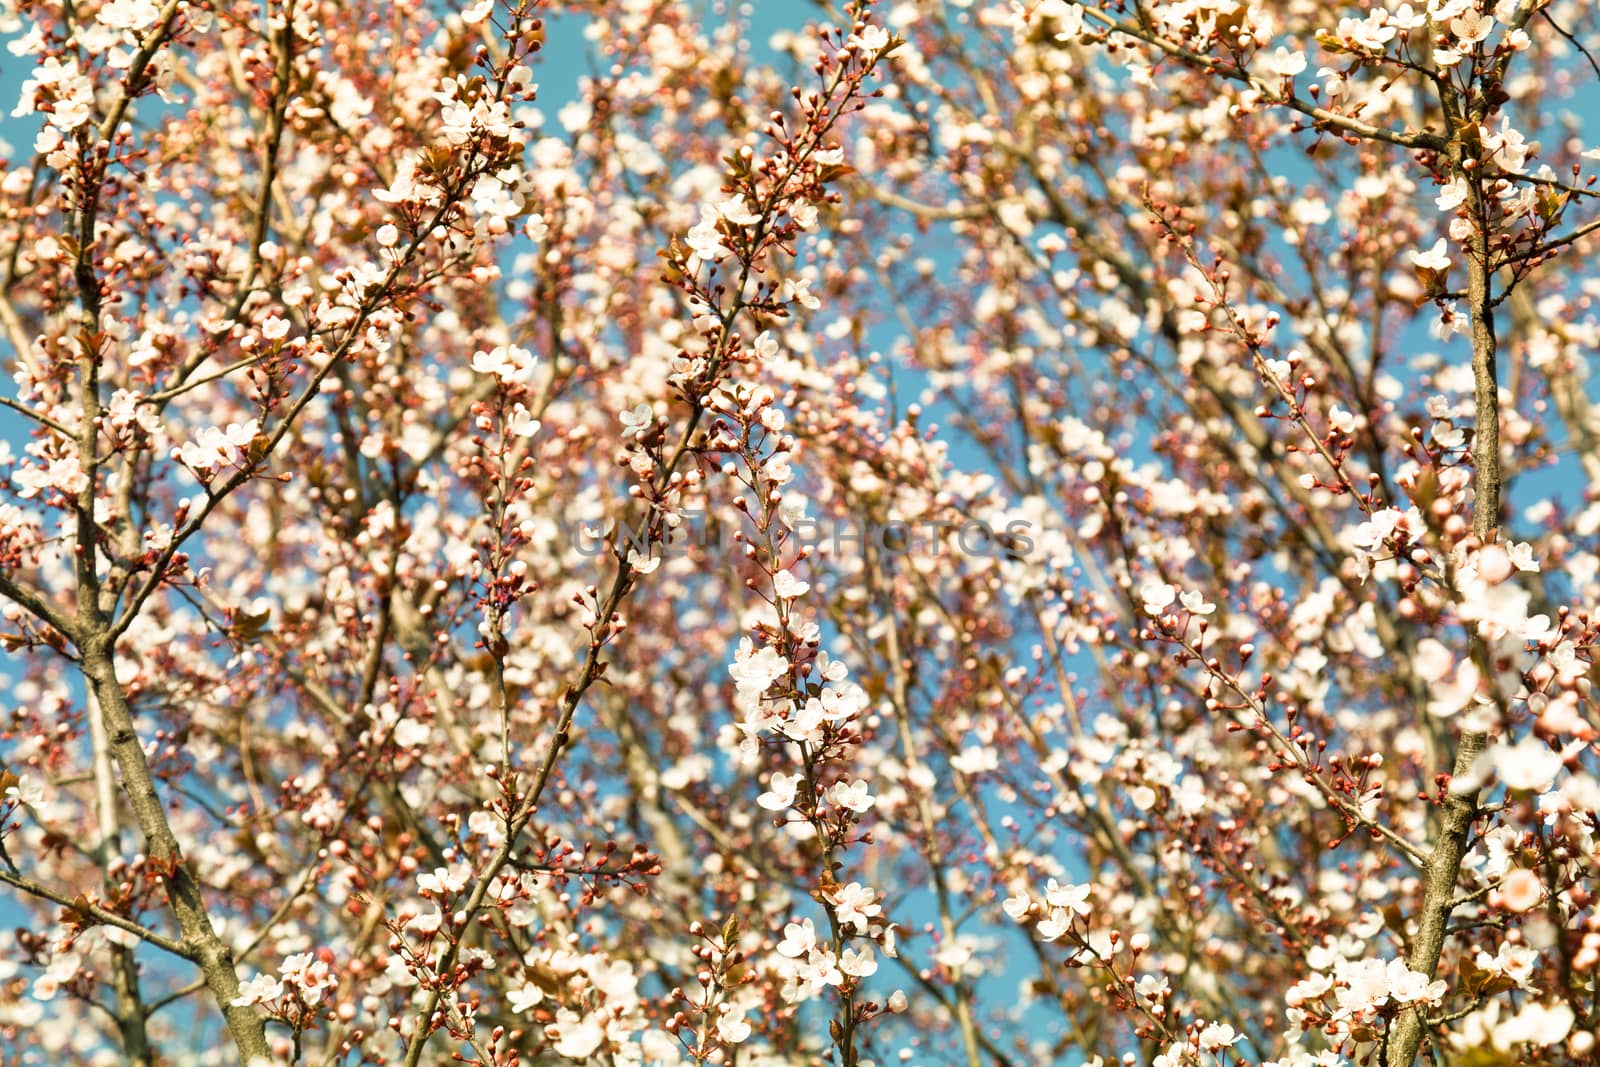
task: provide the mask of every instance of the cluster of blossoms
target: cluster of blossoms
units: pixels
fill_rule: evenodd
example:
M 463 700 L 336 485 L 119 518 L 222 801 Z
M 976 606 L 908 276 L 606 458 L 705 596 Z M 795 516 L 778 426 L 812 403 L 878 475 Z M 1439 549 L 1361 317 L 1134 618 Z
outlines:
M 868 977 L 877 971 L 878 965 L 871 947 L 854 948 L 846 947 L 837 956 L 827 944 L 819 942 L 812 919 L 804 918 L 786 925 L 783 939 L 775 949 L 783 959 L 776 964 L 776 972 L 783 980 L 783 997 L 790 1003 L 799 1003 L 813 998 L 829 987 L 839 987 L 852 980 Z
M 338 976 L 326 958 L 313 953 L 297 953 L 284 958 L 276 977 L 265 973 L 240 984 L 240 996 L 232 1002 L 236 1005 L 260 1005 L 276 1016 L 289 1017 L 314 1008 L 337 988 Z
M 1170 1044 L 1160 1053 L 1152 1058 L 1153 1067 L 1189 1067 L 1227 1062 L 1228 1050 L 1244 1038 L 1227 1023 L 1209 1023 L 1202 1021 L 1190 1026 L 1184 1039 Z M 1336 1062 L 1329 1067 L 1340 1067 Z
M 560 988 L 562 1005 L 556 1009 L 554 1020 L 545 1026 L 545 1034 L 556 1054 L 580 1060 L 595 1054 L 601 1047 L 637 1047 L 636 1036 L 643 1027 L 642 1000 L 637 990 L 638 977 L 628 961 L 611 959 L 595 953 L 580 954 L 568 951 L 542 952 L 539 959 L 529 962 L 554 978 Z M 512 1009 L 524 1013 L 544 999 L 540 986 L 526 982 L 509 994 Z
M 791 773 L 776 769 L 768 777 L 768 789 L 756 799 L 760 808 L 780 814 L 792 834 L 837 846 L 851 841 L 854 824 L 873 807 L 874 799 L 867 781 L 840 776 L 824 788 L 821 783 L 827 763 L 842 760 L 855 743 L 857 720 L 869 703 L 864 691 L 849 680 L 846 665 L 818 648 L 820 628 L 806 617 L 802 601 L 811 584 L 795 576 L 795 568 L 810 553 L 800 547 L 789 566 L 782 566 L 780 554 L 794 542 L 795 527 L 806 517 L 804 496 L 784 488 L 795 476 L 784 455 L 786 439 L 780 437 L 778 450 L 763 458 L 755 451 L 767 435 L 782 433 L 784 421 L 770 402 L 770 395 L 755 392 L 741 405 L 733 397 L 716 411 L 742 423 L 740 456 L 748 486 L 762 503 L 751 515 L 757 536 L 751 539 L 753 555 L 770 582 L 772 617 L 757 626 L 756 637 L 742 637 L 729 672 L 736 687 L 740 757 L 754 764 L 764 741 L 799 756 L 800 767 Z M 779 948 L 786 1000 L 807 1000 L 825 985 L 841 985 L 847 977 L 864 978 L 877 968 L 870 947 L 838 955 L 817 940 L 810 918 L 787 926 Z M 853 882 L 822 898 L 844 929 L 878 941 L 892 952 L 893 928 L 871 919 L 879 913 L 874 890 Z M 806 669 L 796 668 L 803 655 Z
M 1573 1048 L 1580 1053 L 1593 1051 L 1596 1037 L 1591 1033 L 1572 1034 L 1576 1018 L 1573 1009 L 1565 1003 L 1546 1003 L 1530 999 L 1514 1015 L 1508 1015 L 1503 1002 L 1495 1000 L 1463 1017 L 1459 1031 L 1451 1035 L 1450 1040 L 1454 1050 L 1474 1055 L 1491 1054 L 1510 1057 L 1536 1049 L 1548 1049 L 1565 1041 L 1571 1036 L 1578 1036 Z
M 81 492 L 88 484 L 88 478 L 76 456 L 69 455 L 46 459 L 35 463 L 15 466 L 10 480 L 17 486 L 17 496 L 22 499 L 30 499 L 52 489 L 71 497 Z
M 846 665 L 820 651 L 812 661 L 811 670 L 818 682 L 804 691 L 772 693 L 774 685 L 792 676 L 793 665 L 769 644 L 757 649 L 748 637 L 742 639 L 730 669 L 739 697 L 741 752 L 752 757 L 763 737 L 775 736 L 804 745 L 820 746 L 850 723 L 868 704 L 865 691 L 848 680 Z M 770 790 L 760 801 L 768 810 L 783 810 L 793 805 L 798 778 L 780 774 L 773 776 Z M 871 799 L 862 800 L 865 783 L 836 783 L 830 797 L 855 811 L 865 811 Z M 804 592 L 788 571 L 779 571 L 772 580 L 777 598 L 791 602 Z
M 1082 921 L 1091 915 L 1090 895 L 1092 887 L 1088 885 L 1062 885 L 1053 878 L 1048 881 L 1041 901 L 1034 900 L 1025 892 L 1020 892 L 1004 900 L 1003 910 L 1015 922 L 1034 922 L 1037 936 L 1044 942 L 1053 942 L 1076 930 L 1081 933 L 1084 928 Z
M 1142 610 L 1148 615 L 1160 617 L 1176 602 L 1181 610 L 1192 616 L 1205 616 L 1215 612 L 1217 605 L 1207 600 L 1203 592 L 1196 590 L 1180 591 L 1172 585 L 1159 581 L 1145 584 L 1138 590 Z
M 49 58 L 36 67 L 31 78 L 24 85 L 20 104 L 11 113 L 13 117 L 21 117 L 33 112 L 42 94 L 48 99 L 50 126 L 59 133 L 55 144 L 60 144 L 59 135 L 68 135 L 89 121 L 94 113 L 94 82 L 81 72 L 76 61 Z
M 877 950 L 897 956 L 895 926 L 884 919 L 879 892 L 857 880 L 842 885 L 832 877 L 838 855 L 861 835 L 858 826 L 877 802 L 867 781 L 843 772 L 860 743 L 861 718 L 869 704 L 865 692 L 849 680 L 846 665 L 820 649 L 820 627 L 808 617 L 804 601 L 813 586 L 796 574 L 812 551 L 797 541 L 796 527 L 806 519 L 806 501 L 793 484 L 797 475 L 787 456 L 796 443 L 785 431 L 787 420 L 766 390 L 732 391 L 713 397 L 712 408 L 720 420 L 711 437 L 734 455 L 723 469 L 753 494 L 738 503 L 751 525 L 748 554 L 759 574 L 750 584 L 763 595 L 753 632 L 742 637 L 729 670 L 735 686 L 739 761 L 759 767 L 764 746 L 779 754 L 779 766 L 792 759 L 795 770 L 771 769 L 765 790 L 756 799 L 798 841 L 814 841 L 822 861 L 815 897 L 829 915 L 829 932 L 821 932 L 810 916 L 787 921 L 770 963 L 785 1004 L 800 1005 L 833 988 L 840 1002 L 832 1031 L 836 1045 L 849 1050 L 855 1028 L 882 1008 L 859 996 L 861 983 L 878 971 Z
M 173 452 L 174 457 L 201 477 L 206 478 L 221 467 L 239 467 L 246 458 L 249 447 L 260 432 L 258 421 L 253 419 L 243 423 L 231 423 L 224 428 L 208 427 L 200 431 L 194 439 L 175 448 Z
M 1287 1018 L 1296 1032 L 1318 1027 L 1338 1045 L 1348 1040 L 1372 1041 L 1380 1015 L 1392 1016 L 1395 1011 L 1435 1004 L 1446 994 L 1448 984 L 1410 969 L 1404 960 L 1395 959 L 1349 958 L 1339 953 L 1332 956 L 1316 974 L 1293 985 L 1285 996 Z

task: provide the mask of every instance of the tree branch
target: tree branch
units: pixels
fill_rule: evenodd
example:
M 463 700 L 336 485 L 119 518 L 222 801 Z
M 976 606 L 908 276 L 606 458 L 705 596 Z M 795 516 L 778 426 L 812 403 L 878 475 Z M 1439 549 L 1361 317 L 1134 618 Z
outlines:
M 190 961 L 196 961 L 196 955 L 190 947 L 179 941 L 156 932 L 128 918 L 84 898 L 69 897 L 25 876 L 0 868 L 0 881 L 30 895 L 50 901 L 77 914 L 93 919 L 97 923 L 118 928 L 135 936 L 146 942 L 171 954 Z

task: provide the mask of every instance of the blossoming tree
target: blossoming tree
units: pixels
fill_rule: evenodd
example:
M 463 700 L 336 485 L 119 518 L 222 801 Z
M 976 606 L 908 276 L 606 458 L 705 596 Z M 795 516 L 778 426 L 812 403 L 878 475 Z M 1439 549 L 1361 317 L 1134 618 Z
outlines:
M 750 43 L 751 12 L 664 0 L 494 0 L 409 7 L 330 0 L 10 0 L 0 8 L 24 82 L 14 118 L 32 141 L 0 158 L 0 318 L 9 362 L 0 518 L 5 695 L 0 707 L 0 1060 L 6 1063 L 951 1064 L 1556 1064 L 1592 1062 L 1600 1018 L 1600 789 L 1592 663 L 1600 588 L 1600 426 L 1583 359 L 1600 341 L 1587 255 L 1599 226 L 1596 9 L 1578 0 L 1440 0 L 1332 7 L 1303 0 L 928 0 L 819 6 L 816 24 Z M 590 74 L 557 88 L 552 50 L 584 51 Z

